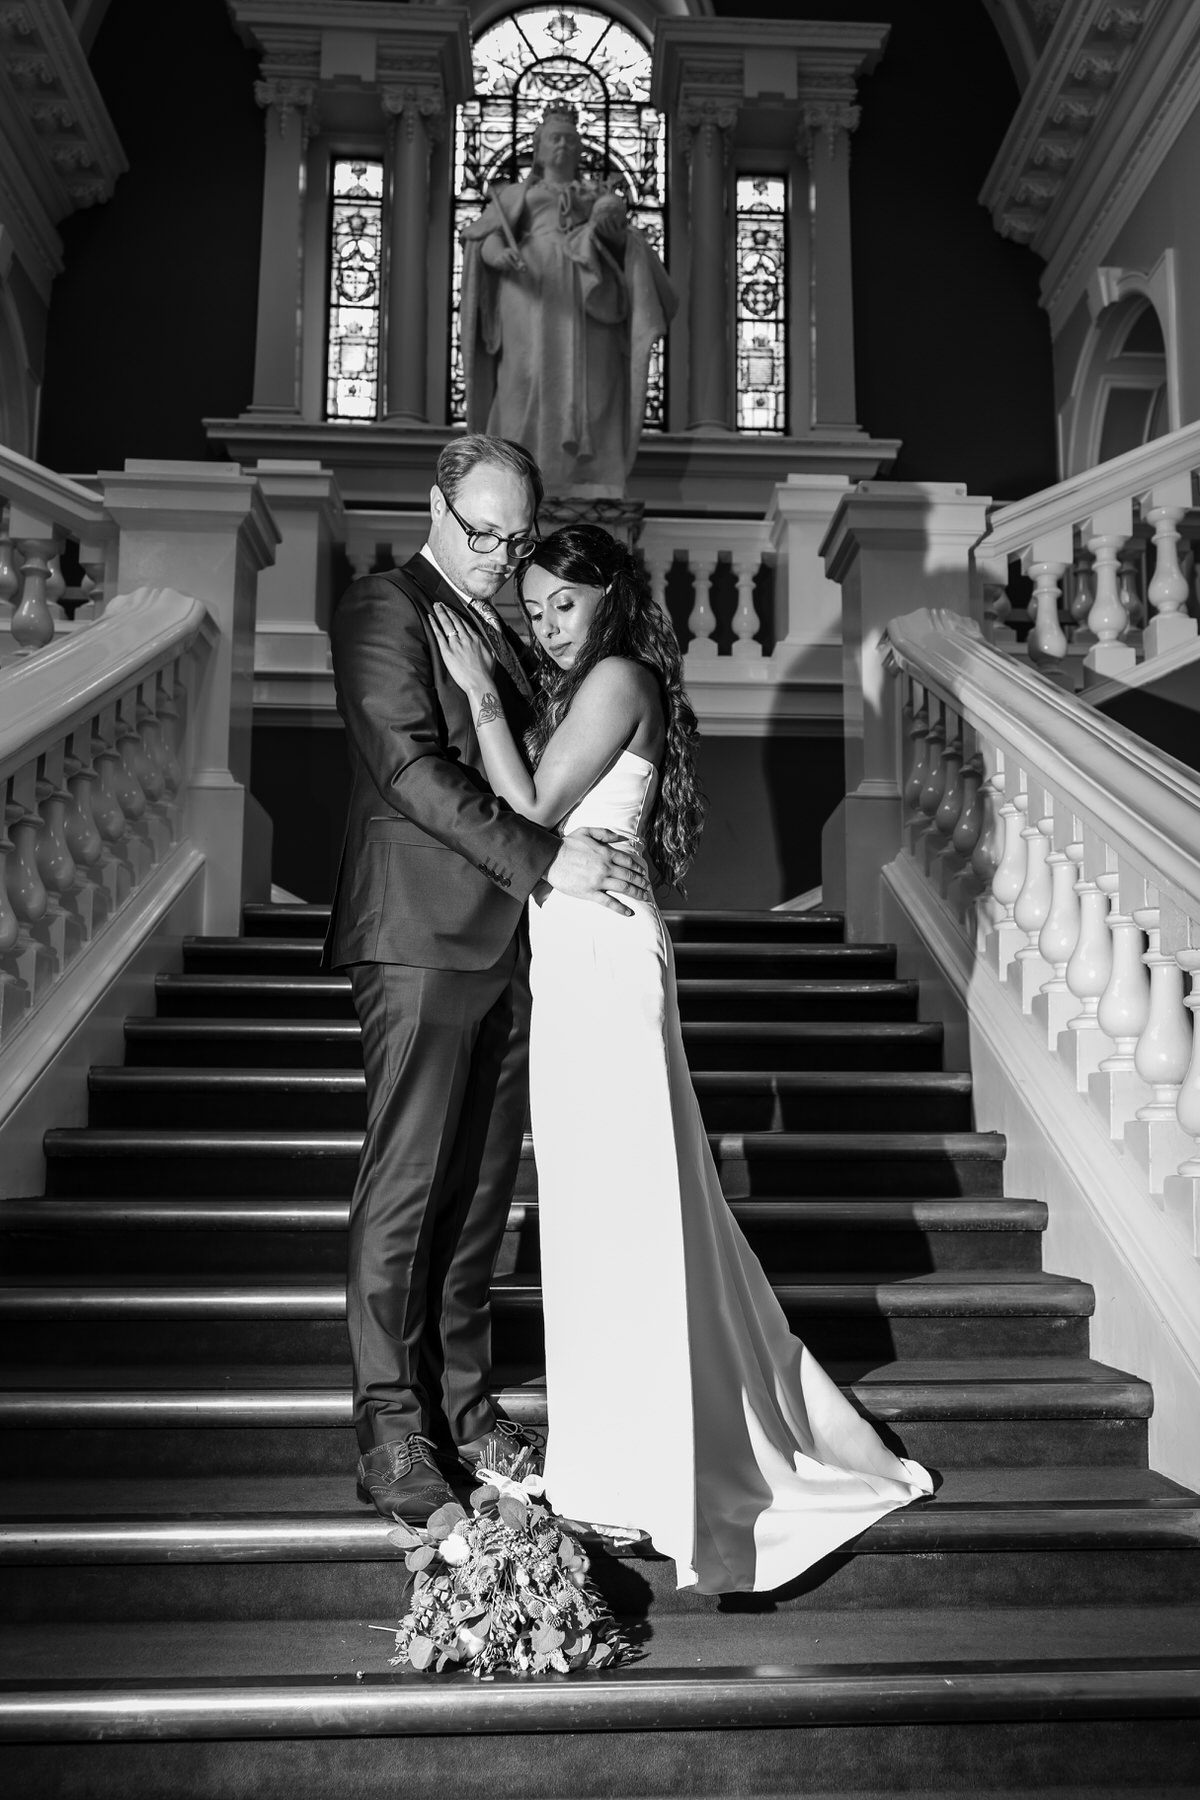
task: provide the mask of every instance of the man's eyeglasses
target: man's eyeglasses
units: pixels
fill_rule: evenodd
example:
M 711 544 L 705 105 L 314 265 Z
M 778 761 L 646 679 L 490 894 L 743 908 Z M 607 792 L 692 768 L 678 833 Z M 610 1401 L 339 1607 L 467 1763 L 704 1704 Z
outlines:
M 541 539 L 536 527 L 529 532 L 505 537 L 495 531 L 481 530 L 472 526 L 458 512 L 443 490 L 439 489 L 449 511 L 465 534 L 468 547 L 474 553 L 489 554 L 502 544 L 508 555 L 516 560 L 524 560 L 531 557 Z

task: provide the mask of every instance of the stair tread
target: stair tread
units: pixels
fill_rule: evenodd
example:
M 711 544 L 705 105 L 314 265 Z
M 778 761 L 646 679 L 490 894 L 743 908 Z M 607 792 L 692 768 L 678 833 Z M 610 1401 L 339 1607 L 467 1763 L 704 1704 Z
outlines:
M 788 940 L 785 931 L 780 932 L 781 941 L 689 938 L 675 946 L 676 956 L 697 957 L 710 954 L 751 960 L 774 957 L 815 957 L 835 963 L 839 961 L 872 960 L 891 963 L 895 956 L 895 947 L 885 942 L 825 943 Z M 183 956 L 210 959 L 278 955 L 321 959 L 322 942 L 287 935 L 263 936 L 185 936 L 182 941 Z
M 864 1021 L 827 1020 L 813 1021 L 731 1021 L 683 1020 L 682 1027 L 684 1039 L 709 1036 L 756 1037 L 779 1040 L 825 1038 L 859 1039 L 864 1036 L 887 1041 L 941 1042 L 945 1030 L 940 1022 L 892 1020 Z M 124 1024 L 127 1038 L 190 1038 L 202 1033 L 208 1035 L 236 1035 L 245 1039 L 273 1035 L 351 1038 L 361 1035 L 360 1023 L 353 1017 L 321 1019 L 205 1015 L 196 1017 L 129 1016 Z
M 387 1528 L 387 1521 L 373 1520 L 369 1511 L 355 1500 L 355 1474 L 350 1468 L 338 1475 L 243 1476 L 90 1478 L 84 1491 L 77 1480 L 0 1478 L 0 1522 L 21 1518 L 74 1519 L 177 1520 L 252 1517 L 270 1518 L 349 1517 Z M 1017 1519 L 1032 1510 L 1061 1509 L 1065 1512 L 1126 1511 L 1132 1519 L 1154 1511 L 1200 1511 L 1200 1496 L 1155 1471 L 1124 1466 L 1070 1465 L 1053 1467 L 947 1468 L 933 1499 L 889 1517 L 926 1518 L 944 1512 L 1002 1514 Z
M 0 1199 L 0 1231 L 79 1227 L 86 1229 L 164 1227 L 193 1228 L 229 1227 L 345 1230 L 349 1208 L 349 1198 L 252 1196 L 95 1197 Z M 1048 1210 L 1044 1202 L 1014 1198 L 997 1199 L 967 1196 L 898 1197 L 886 1196 L 771 1197 L 727 1202 L 739 1222 L 786 1221 L 798 1228 L 808 1224 L 920 1224 L 924 1229 L 997 1229 L 1044 1230 Z M 512 1203 L 510 1224 L 538 1211 L 536 1195 Z
M 658 1671 L 678 1671 L 685 1680 L 700 1671 L 739 1670 L 768 1700 L 770 1688 L 789 1669 L 809 1683 L 858 1671 L 877 1685 L 884 1670 L 907 1671 L 932 1689 L 966 1670 L 997 1674 L 994 1663 L 1049 1675 L 1057 1664 L 1099 1674 L 1104 1668 L 1166 1670 L 1176 1664 L 1194 1671 L 1192 1707 L 1200 1711 L 1200 1606 L 1171 1607 L 935 1608 L 873 1609 L 868 1615 L 828 1611 L 665 1614 L 655 1622 L 644 1660 L 628 1672 L 606 1673 L 602 1681 L 523 1686 L 538 1713 L 558 1692 L 579 1705 L 588 1691 L 601 1697 Z M 72 1680 L 160 1682 L 166 1668 L 172 1680 L 205 1679 L 235 1690 L 273 1677 L 359 1672 L 385 1676 L 400 1705 L 410 1680 L 388 1669 L 392 1637 L 369 1628 L 372 1622 L 391 1626 L 396 1616 L 382 1581 L 376 1619 L 207 1620 L 202 1631 L 188 1621 L 9 1626 L 0 1645 L 0 1719 L 16 1693 L 61 1682 L 66 1668 Z M 423 1698 L 438 1696 L 450 1730 L 468 1696 L 498 1700 L 517 1684 L 481 1684 L 454 1678 L 447 1682 L 411 1681 Z
M 137 1276 L 49 1282 L 16 1276 L 0 1278 L 0 1318 L 53 1317 L 62 1312 L 92 1316 L 342 1318 L 346 1312 L 344 1277 L 245 1276 L 206 1281 L 142 1280 Z M 891 1315 L 937 1312 L 1010 1315 L 1057 1314 L 1090 1315 L 1095 1301 L 1090 1283 L 1038 1271 L 963 1270 L 908 1274 L 878 1273 L 793 1275 L 771 1272 L 771 1285 L 779 1299 L 810 1311 L 847 1308 Z M 541 1307 L 541 1285 L 529 1275 L 497 1275 L 492 1282 L 493 1305 Z
M 358 1154 L 364 1135 L 362 1131 L 204 1128 L 83 1127 L 50 1128 L 43 1136 L 47 1157 L 95 1154 L 156 1155 L 173 1146 L 187 1152 L 271 1154 L 309 1149 L 315 1153 Z M 1002 1133 L 967 1131 L 864 1132 L 710 1131 L 709 1142 L 730 1153 L 742 1148 L 756 1155 L 857 1153 L 868 1158 L 920 1157 L 934 1153 L 1002 1160 L 1006 1146 Z M 533 1138 L 526 1132 L 521 1154 L 533 1156 Z
M 304 1093 L 327 1088 L 354 1094 L 366 1091 L 363 1071 L 338 1068 L 191 1067 L 184 1065 L 156 1068 L 134 1065 L 98 1065 L 89 1071 L 89 1088 L 94 1092 L 131 1090 L 137 1092 L 237 1089 L 274 1091 L 294 1089 Z M 699 1093 L 724 1089 L 754 1094 L 771 1091 L 822 1094 L 842 1086 L 863 1092 L 943 1092 L 969 1096 L 973 1088 L 970 1074 L 957 1071 L 800 1071 L 706 1070 L 693 1073 L 692 1084 Z
M 664 909 L 661 915 L 669 925 L 692 924 L 699 920 L 730 924 L 773 924 L 783 931 L 813 925 L 842 927 L 845 915 L 836 910 L 817 907 L 803 909 L 775 908 L 706 908 L 702 910 Z M 243 906 L 243 922 L 247 927 L 273 922 L 312 922 L 324 928 L 329 920 L 331 909 L 329 903 L 296 901 L 292 902 L 250 902 Z

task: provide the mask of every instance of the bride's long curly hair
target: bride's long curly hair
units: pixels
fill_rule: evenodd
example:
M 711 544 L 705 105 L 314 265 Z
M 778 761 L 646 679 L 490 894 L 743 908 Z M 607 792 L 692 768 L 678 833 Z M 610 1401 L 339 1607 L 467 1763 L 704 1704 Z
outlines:
M 571 670 L 561 671 L 535 640 L 542 691 L 537 718 L 526 739 L 535 766 L 590 670 L 606 657 L 617 656 L 643 664 L 655 674 L 663 704 L 667 735 L 656 803 L 646 844 L 663 878 L 678 887 L 695 855 L 704 818 L 704 804 L 695 773 L 696 719 L 683 686 L 681 656 L 672 627 L 651 596 L 648 581 L 629 551 L 600 526 L 581 524 L 562 528 L 540 541 L 532 557 L 522 565 L 517 584 L 523 601 L 525 573 L 534 565 L 563 580 L 603 590 L 584 644 Z

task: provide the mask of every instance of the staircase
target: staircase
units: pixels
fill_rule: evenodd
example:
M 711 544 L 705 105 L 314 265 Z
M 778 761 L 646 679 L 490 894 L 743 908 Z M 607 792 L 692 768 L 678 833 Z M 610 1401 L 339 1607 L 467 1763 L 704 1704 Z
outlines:
M 50 1132 L 46 1196 L 0 1202 L 3 1645 L 0 1655 L 0 1778 L 12 1796 L 353 1796 L 916 1795 L 1192 1796 L 1200 1778 L 1200 1499 L 1147 1468 L 1147 1384 L 1089 1359 L 1090 1288 L 1042 1269 L 1043 1204 L 1004 1194 L 1003 1141 L 973 1130 L 970 1077 L 941 1071 L 941 1027 L 917 1021 L 916 984 L 897 979 L 888 946 L 843 945 L 834 914 L 673 914 L 686 1044 L 726 1192 L 801 1335 L 893 1441 L 940 1476 L 936 1499 L 891 1515 L 780 1595 L 712 1599 L 675 1592 L 672 1565 L 649 1555 L 596 1556 L 595 1577 L 644 1643 L 645 1658 L 625 1671 L 539 1683 L 396 1675 L 385 1659 L 404 1574 L 381 1520 L 355 1502 L 344 1320 L 344 1232 L 365 1101 L 348 983 L 317 972 L 323 908 L 249 908 L 241 939 L 188 942 L 182 972 L 159 978 L 157 1016 L 127 1021 L 125 1066 L 91 1070 L 88 1128 Z M 528 1144 L 495 1281 L 495 1336 L 500 1397 L 510 1417 L 543 1424 L 535 1171 Z M 629 1455 L 654 1426 L 629 1394 Z M 620 1296 L 595 1295 L 597 1316 L 619 1319 Z

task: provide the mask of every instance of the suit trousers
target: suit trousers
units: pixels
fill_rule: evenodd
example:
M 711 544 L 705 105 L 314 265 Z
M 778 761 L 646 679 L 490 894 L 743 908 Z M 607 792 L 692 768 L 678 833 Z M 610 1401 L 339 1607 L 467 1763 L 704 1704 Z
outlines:
M 523 939 L 513 941 L 497 964 L 485 971 L 444 970 L 364 962 L 349 966 L 354 1003 L 362 1028 L 369 1119 L 350 1211 L 347 1310 L 354 1383 L 354 1423 L 361 1451 L 416 1433 L 466 1443 L 492 1430 L 490 1286 L 514 1188 L 527 1110 L 528 1026 L 528 951 Z

